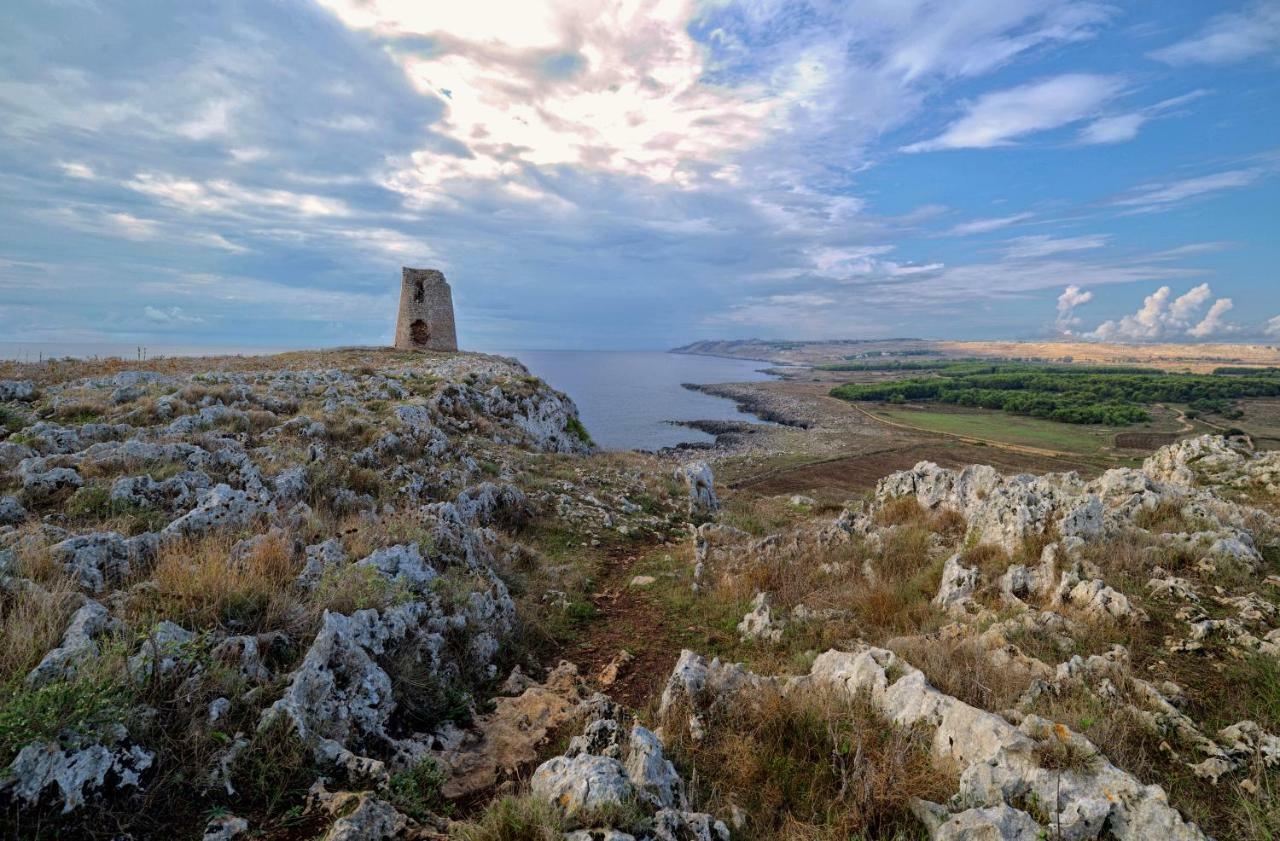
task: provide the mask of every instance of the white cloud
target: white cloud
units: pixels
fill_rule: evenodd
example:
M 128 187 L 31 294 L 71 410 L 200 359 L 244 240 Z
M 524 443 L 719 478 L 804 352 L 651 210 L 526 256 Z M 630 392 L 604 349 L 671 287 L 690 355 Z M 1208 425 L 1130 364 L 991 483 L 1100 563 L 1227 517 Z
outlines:
M 1110 237 L 1106 235 L 1086 235 L 1074 237 L 1056 238 L 1045 235 L 1031 235 L 1006 240 L 1005 258 L 1017 260 L 1038 258 L 1063 253 L 1095 249 L 1105 247 Z
M 1188 330 L 1190 336 L 1198 338 L 1205 338 L 1223 332 L 1229 332 L 1234 328 L 1224 322 L 1223 316 L 1235 306 L 1230 298 L 1221 298 L 1214 302 L 1205 316 L 1198 324 Z
M 1081 319 L 1075 315 L 1075 309 L 1093 300 L 1093 293 L 1082 289 L 1078 286 L 1073 284 L 1066 287 L 1057 300 L 1057 314 L 1056 325 L 1059 330 L 1065 333 L 1071 333 L 1073 328 L 1081 323 Z
M 1165 209 L 1180 202 L 1218 191 L 1251 185 L 1262 178 L 1265 173 L 1261 168 L 1232 170 L 1174 181 L 1143 186 L 1113 201 L 1115 205 L 1132 208 L 1137 212 L 1148 212 Z
M 953 123 L 938 137 L 904 147 L 904 151 L 913 152 L 966 148 L 986 148 L 1009 145 L 1025 135 L 1060 127 L 1094 115 L 1103 105 L 1121 92 L 1123 84 L 1118 77 L 1088 74 L 1066 74 L 987 94 L 967 105 L 967 113 Z
M 217 232 L 194 230 L 189 223 L 179 224 L 140 217 L 124 211 L 116 211 L 93 205 L 64 206 L 39 215 L 59 225 L 92 234 L 117 238 L 121 237 L 137 242 L 187 243 L 209 247 L 232 253 L 245 253 L 250 249 L 230 241 Z
M 86 164 L 78 162 L 61 162 L 59 165 L 63 172 L 70 177 L 85 180 L 92 180 L 96 178 L 96 174 L 92 168 Z
M 1151 120 L 1163 116 L 1173 116 L 1169 113 L 1174 109 L 1207 95 L 1208 91 L 1199 88 L 1185 94 L 1170 98 L 1133 112 L 1103 116 L 1084 127 L 1076 138 L 1078 142 L 1085 145 L 1103 145 L 1129 141 L 1137 136 L 1141 127 Z
M 987 233 L 1009 227 L 1032 218 L 1034 214 L 1028 213 L 1020 213 L 1009 216 L 977 219 L 955 225 L 945 233 L 949 235 L 958 236 Z
M 154 197 L 192 213 L 235 214 L 265 210 L 286 211 L 305 217 L 343 216 L 350 215 L 351 211 L 340 199 L 276 189 L 261 189 L 246 187 L 224 179 L 202 181 L 156 172 L 140 172 L 123 185 L 140 193 Z
M 158 233 L 158 225 L 154 221 L 140 218 L 124 212 L 112 212 L 105 215 L 106 219 L 125 236 L 130 239 L 143 240 L 154 239 Z
M 199 324 L 204 322 L 203 318 L 185 313 L 182 308 L 176 306 L 165 309 L 149 305 L 144 308 L 144 315 L 147 320 L 161 325 L 184 325 Z
M 1104 117 L 1096 120 L 1082 129 L 1079 136 L 1079 141 L 1084 144 L 1091 145 L 1109 144 L 1132 140 L 1138 135 L 1140 127 L 1148 121 L 1147 116 L 1139 112 Z
M 458 4 L 424 4 L 379 0 L 320 0 L 348 26 L 390 36 L 428 36 L 439 45 L 430 53 L 391 50 L 410 80 L 422 92 L 443 97 L 447 112 L 436 128 L 456 143 L 463 153 L 421 149 L 386 178 L 386 185 L 424 204 L 448 198 L 443 185 L 461 179 L 505 182 L 511 197 L 539 200 L 544 196 L 525 175 L 525 167 L 574 166 L 586 171 L 606 172 L 677 184 L 689 184 L 699 167 L 725 165 L 730 153 L 747 148 L 766 134 L 770 116 L 789 100 L 789 91 L 742 85 L 732 88 L 704 83 L 706 52 L 687 31 L 699 8 L 693 0 L 621 5 L 582 0 L 562 4 L 474 2 Z M 821 78 L 795 76 L 790 83 L 798 89 L 821 84 Z M 821 77 L 823 65 L 811 66 Z
M 1280 314 L 1268 320 L 1263 329 L 1264 334 L 1273 338 L 1280 338 Z
M 1211 19 L 1200 32 L 1186 39 L 1149 53 L 1150 57 L 1171 64 L 1222 64 L 1238 62 L 1280 49 L 1280 2 L 1266 0 L 1251 5 L 1248 9 L 1220 14 Z
M 1144 299 L 1143 305 L 1136 313 L 1105 322 L 1083 337 L 1100 341 L 1145 342 L 1193 338 L 1202 339 L 1220 333 L 1234 331 L 1234 326 L 1225 322 L 1224 315 L 1234 307 L 1231 298 L 1222 298 L 1214 301 L 1203 318 L 1198 318 L 1198 314 L 1213 296 L 1209 284 L 1203 283 L 1174 299 L 1170 286 L 1162 286 Z
M 231 100 L 221 99 L 206 104 L 190 119 L 178 124 L 175 129 L 178 134 L 193 140 L 207 140 L 217 137 L 223 137 L 231 134 L 231 123 L 230 119 L 234 104 Z

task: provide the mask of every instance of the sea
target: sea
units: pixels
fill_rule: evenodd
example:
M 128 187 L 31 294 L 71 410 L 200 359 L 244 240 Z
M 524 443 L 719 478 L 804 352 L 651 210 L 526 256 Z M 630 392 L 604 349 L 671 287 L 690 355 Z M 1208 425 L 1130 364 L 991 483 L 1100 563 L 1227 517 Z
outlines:
M 578 406 L 583 423 L 598 445 L 608 450 L 653 450 L 685 444 L 712 443 L 713 435 L 677 423 L 696 420 L 761 422 L 758 418 L 739 409 L 732 401 L 683 388 L 683 383 L 706 384 L 768 380 L 772 377 L 762 371 L 769 363 L 654 351 L 504 350 L 494 352 L 519 359 L 532 372 L 572 398 Z M 0 342 L 0 358 L 33 361 L 43 358 L 74 356 L 80 358 L 113 356 L 128 359 L 163 356 L 249 355 L 280 352 L 285 348 L 267 348 L 158 345 L 144 347 L 114 343 L 24 343 Z
M 762 422 L 752 414 L 741 411 L 733 401 L 681 387 L 683 383 L 705 384 L 757 381 L 773 378 L 762 371 L 769 363 L 654 351 L 500 351 L 520 360 L 531 372 L 573 398 L 580 411 L 582 422 L 600 447 L 613 450 L 654 450 L 686 443 L 713 443 L 713 435 L 675 423 L 698 420 Z

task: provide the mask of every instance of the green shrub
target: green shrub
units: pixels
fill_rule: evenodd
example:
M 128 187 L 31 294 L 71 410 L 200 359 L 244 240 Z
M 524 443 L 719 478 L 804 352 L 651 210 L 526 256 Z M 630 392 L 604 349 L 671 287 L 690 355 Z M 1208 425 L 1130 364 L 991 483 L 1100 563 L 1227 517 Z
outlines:
M 432 759 L 425 759 L 411 769 L 392 775 L 388 787 L 388 800 L 401 812 L 416 820 L 423 821 L 434 815 L 449 815 L 453 805 L 443 796 L 442 789 L 448 777 Z
M 5 766 L 23 746 L 35 741 L 55 741 L 67 747 L 93 742 L 123 720 L 131 699 L 126 685 L 114 676 L 99 674 L 86 670 L 69 679 L 59 680 L 34 688 L 16 681 L 2 692 L 4 699 L 0 706 L 0 766 Z
M 237 806 L 257 809 L 270 816 L 277 816 L 290 807 L 302 801 L 311 785 L 321 772 L 315 765 L 312 751 L 302 740 L 286 715 L 278 715 L 254 733 L 249 743 L 237 756 L 231 767 L 231 780 L 241 802 Z
M 593 440 L 579 418 L 570 416 L 566 424 L 566 429 L 581 441 L 588 445 L 594 445 Z

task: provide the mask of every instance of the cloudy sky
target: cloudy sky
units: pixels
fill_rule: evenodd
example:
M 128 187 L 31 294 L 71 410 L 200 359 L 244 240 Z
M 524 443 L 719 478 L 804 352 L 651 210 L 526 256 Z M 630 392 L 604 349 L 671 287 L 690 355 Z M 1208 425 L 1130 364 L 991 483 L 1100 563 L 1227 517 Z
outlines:
M 478 348 L 659 348 L 710 337 L 1039 337 L 1064 333 L 1109 340 L 1280 340 L 1280 0 L 1236 3 L 1195 0 L 845 0 L 841 2 L 374 0 L 229 0 L 155 3 L 97 0 L 8 0 L 0 19 L 0 340 L 305 346 L 389 342 L 401 265 L 442 267 L 453 284 L 462 344 Z

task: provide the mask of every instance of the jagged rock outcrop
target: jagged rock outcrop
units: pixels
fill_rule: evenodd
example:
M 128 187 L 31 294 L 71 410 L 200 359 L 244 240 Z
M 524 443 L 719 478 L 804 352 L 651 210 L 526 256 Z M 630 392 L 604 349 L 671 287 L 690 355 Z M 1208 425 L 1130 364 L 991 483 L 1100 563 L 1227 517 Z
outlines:
M 21 749 L 8 767 L 6 777 L 0 780 L 0 793 L 33 807 L 46 796 L 61 804 L 62 813 L 68 813 L 84 805 L 88 797 L 139 786 L 142 775 L 153 765 L 154 753 L 138 745 L 130 745 L 125 742 L 126 734 L 121 727 L 112 742 L 92 744 L 84 747 L 67 747 L 51 742 L 32 742 Z
M 714 489 L 714 477 L 710 465 L 704 461 L 698 461 L 676 467 L 675 478 L 685 484 L 688 492 L 688 510 L 691 517 L 698 518 L 714 515 L 719 509 L 719 502 Z
M 1100 838 L 1104 832 L 1118 839 L 1205 839 L 1203 833 L 1171 808 L 1161 787 L 1144 785 L 1113 765 L 1090 742 L 1059 724 L 1029 715 L 1017 727 L 996 714 L 972 707 L 929 686 L 922 673 L 888 650 L 868 647 L 854 652 L 830 651 L 818 657 L 804 682 L 829 686 L 854 694 L 866 693 L 887 718 L 900 725 L 923 724 L 933 728 L 933 751 L 938 761 L 950 763 L 961 772 L 957 801 L 988 807 L 1016 806 L 1032 798 L 1046 810 L 1055 828 L 1060 827 L 1066 838 Z M 1043 766 L 1038 756 L 1042 748 L 1064 748 L 1081 757 L 1079 766 L 1060 771 Z
M 610 754 L 620 753 L 616 739 L 597 739 L 599 731 L 616 734 L 621 728 L 613 704 L 605 704 L 591 717 L 582 738 L 574 741 L 569 755 L 557 756 L 539 765 L 531 780 L 531 794 L 559 808 L 575 837 L 598 837 L 628 829 L 627 837 L 650 837 L 658 841 L 693 839 L 697 841 L 729 841 L 729 828 L 709 814 L 689 810 L 683 781 L 665 755 L 659 737 L 639 724 L 633 724 L 623 757 L 590 752 L 597 747 Z M 644 816 L 638 825 L 623 827 L 592 827 L 592 822 L 604 815 L 626 814 L 629 807 Z

